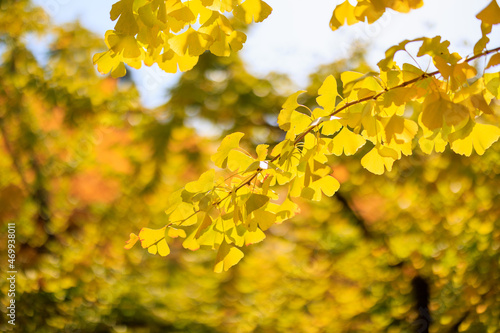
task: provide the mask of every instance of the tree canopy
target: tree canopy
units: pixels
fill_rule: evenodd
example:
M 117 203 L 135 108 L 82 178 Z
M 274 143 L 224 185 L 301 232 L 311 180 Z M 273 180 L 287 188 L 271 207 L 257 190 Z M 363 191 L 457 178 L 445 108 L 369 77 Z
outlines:
M 278 87 L 288 80 L 284 75 L 254 76 L 245 67 L 237 52 L 245 46 L 247 27 L 272 15 L 272 8 L 262 0 L 120 0 L 111 7 L 110 17 L 117 25 L 103 37 L 95 36 L 77 22 L 59 27 L 28 0 L 0 2 L 0 132 L 0 219 L 2 223 L 1 252 L 7 253 L 7 223 L 16 223 L 16 326 L 0 320 L 1 331 L 40 332 L 286 332 L 496 332 L 500 326 L 499 261 L 500 225 L 500 101 L 500 45 L 490 45 L 489 35 L 500 22 L 500 8 L 494 0 L 475 16 L 482 35 L 467 55 L 460 55 L 438 35 L 403 41 L 387 50 L 375 69 L 367 65 L 363 47 L 311 74 L 309 86 L 285 97 Z M 420 0 L 344 1 L 335 7 L 329 24 L 333 32 L 361 22 L 374 23 L 389 9 L 403 14 L 425 5 Z M 168 102 L 154 110 L 142 107 L 135 84 L 126 74 L 127 69 L 156 64 L 167 73 L 184 72 L 170 92 Z M 50 39 L 49 52 L 41 59 L 30 49 L 30 35 Z M 217 127 L 217 137 L 205 137 L 194 129 L 201 123 Z M 400 63 L 399 54 L 408 54 L 414 63 Z M 2 278 L 1 293 L 7 295 L 9 282 Z M 9 301 L 2 299 L 3 319 Z

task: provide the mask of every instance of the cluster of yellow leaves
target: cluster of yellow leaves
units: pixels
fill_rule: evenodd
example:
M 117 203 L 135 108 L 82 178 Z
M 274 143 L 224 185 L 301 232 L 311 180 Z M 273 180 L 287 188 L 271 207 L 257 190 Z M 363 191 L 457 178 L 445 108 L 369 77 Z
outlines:
M 179 70 L 187 71 L 193 68 L 196 64 L 200 55 L 207 50 L 218 56 L 229 56 L 231 52 L 240 50 L 247 37 L 243 32 L 235 30 L 230 21 L 223 13 L 229 13 L 246 24 L 263 21 L 272 11 L 271 7 L 261 0 L 190 0 L 186 1 L 176 0 L 121 0 L 113 5 L 110 14 L 112 20 L 117 20 L 114 31 L 106 31 L 105 38 L 108 51 L 95 54 L 93 60 L 100 72 L 106 74 L 110 72 L 113 77 L 120 77 L 126 74 L 125 64 L 135 68 L 140 68 L 143 63 L 148 66 L 155 64 L 168 73 L 175 73 Z
M 215 271 L 220 272 L 236 264 L 244 256 L 239 247 L 262 241 L 268 228 L 295 215 L 298 206 L 292 200 L 299 197 L 319 202 L 323 195 L 333 196 L 340 186 L 338 180 L 334 178 L 328 162 L 330 156 L 353 155 L 369 141 L 371 147 L 361 159 L 362 166 L 372 173 L 379 175 L 392 170 L 393 163 L 404 155 L 409 157 L 418 143 L 424 153 L 442 152 L 448 144 L 455 153 L 470 156 L 473 149 L 481 156 L 500 136 L 499 120 L 492 105 L 500 98 L 500 73 L 486 74 L 470 83 L 477 71 L 458 55 L 448 51 L 448 42 L 441 42 L 440 37 L 414 40 L 422 43 L 418 55 L 430 55 L 439 71 L 428 73 L 406 63 L 401 70 L 394 61 L 394 55 L 411 41 L 406 41 L 388 50 L 385 58 L 379 63 L 380 75 L 345 72 L 340 75 L 343 95 L 339 94 L 337 81 L 332 75 L 326 78 L 318 91 L 317 106 L 313 111 L 297 101 L 302 91 L 293 94 L 286 100 L 278 117 L 278 124 L 287 136 L 269 152 L 268 145 L 258 145 L 254 156 L 238 146 L 244 133 L 236 132 L 225 137 L 212 160 L 217 167 L 232 175 L 226 179 L 216 176 L 215 170 L 210 170 L 172 195 L 167 213 L 170 223 L 160 230 L 143 229 L 137 237 L 132 233 L 128 249 L 138 240 L 150 253 L 164 255 L 170 253 L 165 239 L 174 235 L 184 238 L 183 247 L 194 250 L 204 247 L 218 250 Z M 286 196 L 278 196 L 278 189 L 287 188 Z
M 195 251 L 203 246 L 218 250 L 215 271 L 220 272 L 236 264 L 244 256 L 239 247 L 262 241 L 268 228 L 293 216 L 298 208 L 292 199 L 300 197 L 318 202 L 324 195 L 333 196 L 340 186 L 328 163 L 332 156 L 353 155 L 369 141 L 369 146 L 363 153 L 360 165 L 377 176 L 391 170 L 395 161 L 412 154 L 417 144 L 424 153 L 443 152 L 447 145 L 458 154 L 470 156 L 473 150 L 481 156 L 500 136 L 497 104 L 500 97 L 500 73 L 487 73 L 477 78 L 477 70 L 470 64 L 472 60 L 494 54 L 487 67 L 497 66 L 500 48 L 481 52 L 470 58 L 463 59 L 460 55 L 449 51 L 449 43 L 439 36 L 405 41 L 388 49 L 385 58 L 378 63 L 380 73 L 343 72 L 339 81 L 334 76 L 328 76 L 318 90 L 317 106 L 313 110 L 297 101 L 303 91 L 294 92 L 284 103 L 278 117 L 278 126 L 287 133 L 284 139 L 269 152 L 269 145 L 258 145 L 254 156 L 238 146 L 244 133 L 234 133 L 225 137 L 212 160 L 217 167 L 226 170 L 229 178 L 217 177 L 214 169 L 210 170 L 172 195 L 167 213 L 170 223 L 160 230 L 143 229 L 139 236 L 131 235 L 130 246 L 138 240 L 151 253 L 169 254 L 168 246 L 165 241 L 173 228 L 188 231 L 174 234 L 186 238 L 182 246 Z M 437 70 L 429 73 L 408 63 L 399 67 L 394 58 L 397 52 L 404 51 L 409 43 L 421 43 L 416 57 L 430 57 Z M 417 1 L 390 1 L 392 8 L 402 11 L 419 6 Z M 490 5 L 477 16 L 493 24 L 490 17 L 497 7 Z M 359 2 L 366 8 L 371 1 Z
M 413 9 L 420 8 L 423 4 L 423 0 L 370 0 L 358 1 L 355 6 L 350 4 L 349 0 L 346 0 L 335 8 L 330 23 L 331 30 L 335 30 L 345 24 L 350 25 L 367 20 L 369 24 L 376 21 L 385 13 L 386 9 L 391 9 L 402 13 L 406 13 Z
M 256 150 L 257 157 L 252 156 L 238 146 L 243 134 L 238 132 L 227 136 L 212 159 L 217 167 L 226 169 L 239 175 L 228 179 L 216 175 L 213 169 L 202 174 L 198 180 L 188 183 L 185 188 L 173 193 L 169 201 L 170 205 L 166 212 L 171 223 L 161 229 L 155 230 L 144 228 L 138 235 L 132 234 L 125 248 L 131 248 L 139 239 L 143 248 L 147 248 L 150 253 L 166 256 L 170 251 L 165 239 L 176 237 L 185 238 L 182 246 L 193 251 L 203 247 L 218 250 L 215 268 L 216 272 L 226 271 L 243 257 L 243 252 L 237 248 L 259 242 L 265 238 L 264 231 L 274 224 L 280 223 L 296 214 L 297 205 L 287 199 L 280 205 L 274 202 L 279 196 L 269 188 L 276 182 L 277 167 L 270 167 L 271 163 L 265 160 L 267 156 L 267 145 L 259 145 Z

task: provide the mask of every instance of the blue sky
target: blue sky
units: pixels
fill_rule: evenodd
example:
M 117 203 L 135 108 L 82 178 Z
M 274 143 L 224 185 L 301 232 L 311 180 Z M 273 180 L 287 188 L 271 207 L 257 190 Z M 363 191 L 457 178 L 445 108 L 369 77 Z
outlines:
M 255 75 L 264 76 L 271 71 L 289 74 L 299 90 L 307 86 L 307 76 L 318 66 L 346 56 L 350 44 L 356 40 L 369 44 L 369 61 L 373 65 L 382 58 L 386 49 L 405 39 L 439 35 L 451 42 L 451 49 L 463 55 L 470 54 L 474 43 L 480 36 L 479 22 L 474 16 L 491 1 L 489 0 L 425 0 L 425 6 L 406 15 L 388 11 L 383 19 L 373 25 L 359 24 L 349 27 L 344 27 L 334 32 L 329 29 L 328 25 L 334 6 L 341 1 L 329 0 L 314 0 L 307 3 L 303 0 L 265 0 L 273 9 L 271 16 L 263 22 L 252 26 L 248 39 L 241 52 L 241 56 Z M 118 0 L 34 0 L 36 4 L 42 6 L 57 23 L 61 23 L 79 19 L 84 26 L 103 36 L 105 31 L 113 28 L 114 24 L 109 17 L 109 12 L 113 3 Z M 168 74 L 156 68 L 144 67 L 132 73 L 140 92 L 144 105 L 151 107 L 157 106 L 167 101 L 166 90 L 176 82 L 180 75 Z M 500 45 L 500 34 L 495 30 L 491 40 L 491 47 Z

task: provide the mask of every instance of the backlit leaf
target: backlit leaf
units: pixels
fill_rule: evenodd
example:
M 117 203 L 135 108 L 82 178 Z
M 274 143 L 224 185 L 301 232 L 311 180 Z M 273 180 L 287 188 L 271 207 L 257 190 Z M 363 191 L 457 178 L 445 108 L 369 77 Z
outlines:
M 110 13 L 111 20 L 113 21 L 119 18 L 115 26 L 115 30 L 116 32 L 132 36 L 138 33 L 139 29 L 136 21 L 134 16 L 133 9 L 134 0 L 120 0 L 112 6 Z
M 360 21 L 354 16 L 354 7 L 350 4 L 349 0 L 345 0 L 342 4 L 336 6 L 332 15 L 330 22 L 330 28 L 333 30 L 337 30 L 341 26 L 345 24 L 352 25 Z
M 191 56 L 188 54 L 181 56 L 175 53 L 173 50 L 169 49 L 169 50 L 164 52 L 157 61 L 159 67 L 163 70 L 168 73 L 176 73 L 179 69 L 182 73 L 191 69 L 197 64 L 199 57 L 197 56 Z
M 244 255 L 242 251 L 235 247 L 226 243 L 227 242 L 222 242 L 219 248 L 216 259 L 216 263 L 214 268 L 214 272 L 219 273 L 223 271 L 227 271 L 231 267 L 238 263 L 242 259 Z
M 470 134 L 462 138 L 450 142 L 450 146 L 452 150 L 461 155 L 470 156 L 472 152 L 473 147 L 478 155 L 483 155 L 486 149 L 487 149 L 495 142 L 499 139 L 500 135 L 500 128 L 496 126 L 477 123 L 476 122 Z
M 197 219 L 193 205 L 190 203 L 185 202 L 181 202 L 169 216 L 170 222 L 179 225 L 187 226 L 195 224 L 197 221 Z
M 373 173 L 379 175 L 383 174 L 385 170 L 390 171 L 392 170 L 392 166 L 394 161 L 394 159 L 390 157 L 385 157 L 381 155 L 378 148 L 373 146 L 373 149 L 369 152 L 361 159 L 361 163 L 364 168 Z
M 133 233 L 131 233 L 129 237 L 129 239 L 124 247 L 126 249 L 131 249 L 139 239 L 139 237 Z
M 319 96 L 316 99 L 317 103 L 324 108 L 324 110 L 328 112 L 332 112 L 335 108 L 336 104 L 336 99 L 338 95 L 337 86 L 337 82 L 335 78 L 331 75 L 327 77 L 318 91 Z
M 192 57 L 201 55 L 204 51 L 208 49 L 213 41 L 213 38 L 209 35 L 195 30 L 191 27 L 189 27 L 188 30 L 180 34 L 175 35 L 168 39 L 168 43 L 171 49 L 177 54 L 183 56 L 187 54 Z
M 188 192 L 195 193 L 206 192 L 211 190 L 214 186 L 215 170 L 212 169 L 202 174 L 198 180 L 186 184 L 185 188 Z
M 154 229 L 144 228 L 140 231 L 138 236 L 141 242 L 141 246 L 148 249 L 148 252 L 152 254 L 159 254 L 162 256 L 166 256 L 171 252 L 165 238 L 165 231 L 166 227 L 164 227 L 160 229 Z
M 230 151 L 234 149 L 239 147 L 239 142 L 245 133 L 237 132 L 226 136 L 222 141 L 221 144 L 217 150 L 217 153 L 212 156 L 211 160 L 220 168 L 225 168 L 227 164 L 227 158 Z
M 245 232 L 244 236 L 244 240 L 246 246 L 247 245 L 258 243 L 264 240 L 266 237 L 263 231 L 257 228 L 255 231 L 249 231 Z
M 228 155 L 227 161 L 227 165 L 228 169 L 232 171 L 236 171 L 241 170 L 239 171 L 247 170 L 247 169 L 255 160 L 250 156 L 240 151 L 236 150 L 231 150 Z
M 291 120 L 292 114 L 300 105 L 297 101 L 298 96 L 305 92 L 303 89 L 289 96 L 283 105 L 278 117 L 278 123 L 279 127 L 285 131 L 288 131 L 291 127 Z
M 246 23 L 249 24 L 253 21 L 256 23 L 261 22 L 269 16 L 272 12 L 272 8 L 268 4 L 261 0 L 245 0 L 242 4 L 235 7 L 233 11 L 233 15 L 237 18 Z
M 332 145 L 331 152 L 337 156 L 340 156 L 343 152 L 347 156 L 353 155 L 360 148 L 365 144 L 366 140 L 360 135 L 356 134 L 351 131 L 345 126 L 332 140 Z

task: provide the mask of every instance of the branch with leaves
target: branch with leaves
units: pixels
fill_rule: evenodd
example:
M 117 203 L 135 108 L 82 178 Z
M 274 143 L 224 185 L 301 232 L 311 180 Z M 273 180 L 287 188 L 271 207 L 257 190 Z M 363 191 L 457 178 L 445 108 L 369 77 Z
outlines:
M 361 160 L 362 167 L 377 175 L 392 170 L 393 163 L 404 155 L 409 156 L 417 146 L 426 154 L 443 152 L 448 145 L 456 153 L 468 156 L 474 151 L 481 156 L 500 136 L 497 102 L 500 98 L 500 73 L 484 73 L 480 75 L 472 63 L 476 59 L 492 55 L 485 70 L 500 64 L 500 48 L 486 49 L 490 27 L 497 23 L 494 18 L 499 6 L 490 5 L 476 16 L 482 21 L 483 35 L 474 48 L 475 54 L 467 59 L 449 51 L 449 43 L 439 37 L 407 40 L 388 49 L 384 58 L 377 64 L 381 72 L 365 74 L 353 72 L 343 72 L 338 80 L 333 76 L 327 77 L 319 89 L 315 109 L 297 102 L 302 90 L 292 94 L 285 102 L 278 118 L 278 126 L 286 132 L 285 139 L 270 150 L 269 145 L 261 144 L 250 154 L 239 146 L 244 133 L 236 132 L 225 137 L 212 160 L 216 167 L 223 170 L 220 174 L 213 169 L 203 173 L 197 181 L 191 182 L 171 195 L 166 213 L 170 222 L 159 230 L 143 228 L 138 235 L 132 234 L 125 248 L 131 248 L 139 239 L 143 248 L 154 254 L 167 255 L 170 251 L 167 240 L 178 237 L 184 238 L 183 247 L 194 251 L 202 247 L 218 250 L 215 267 L 216 272 L 227 270 L 241 260 L 243 252 L 238 248 L 262 241 L 268 228 L 277 223 L 281 223 L 298 213 L 299 208 L 293 200 L 298 197 L 318 201 L 325 195 L 333 196 L 340 186 L 328 164 L 332 156 L 352 156 L 367 143 L 371 147 Z M 399 51 L 406 52 L 406 46 L 411 43 L 421 43 L 416 58 L 430 58 L 436 70 L 428 72 L 406 62 L 400 67 L 394 59 Z M 336 8 L 333 16 L 342 18 Z M 348 17 L 343 21 L 350 22 Z

